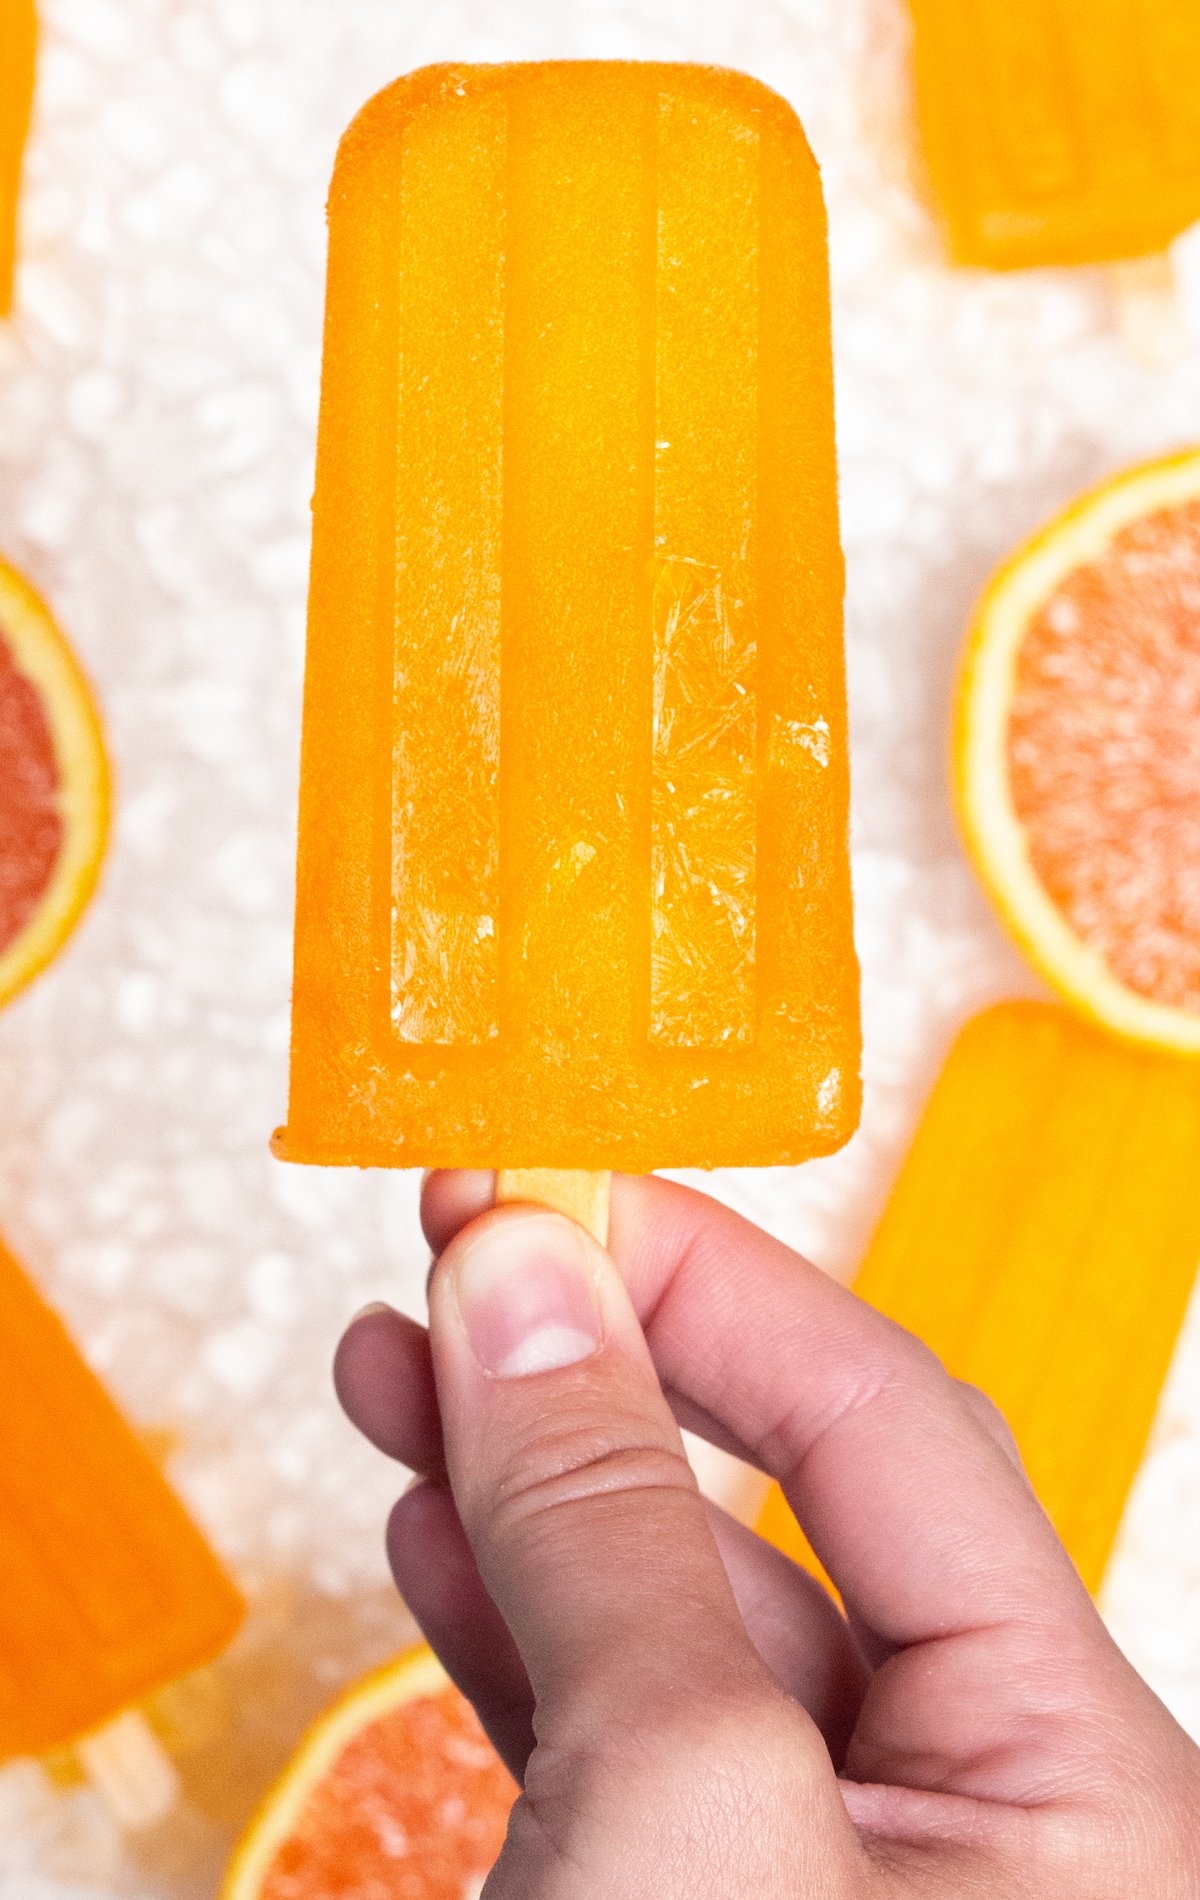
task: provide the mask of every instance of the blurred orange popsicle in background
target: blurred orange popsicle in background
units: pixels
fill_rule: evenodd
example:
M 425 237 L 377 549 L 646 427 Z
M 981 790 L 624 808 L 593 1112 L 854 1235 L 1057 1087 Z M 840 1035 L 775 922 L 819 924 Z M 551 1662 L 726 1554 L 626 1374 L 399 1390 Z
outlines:
M 996 1006 L 968 1023 L 951 1052 L 854 1284 L 856 1292 L 925 1340 L 956 1376 L 981 1387 L 1001 1409 L 1016 1436 L 1028 1476 L 1090 1589 L 1099 1587 L 1144 1450 L 1200 1262 L 1200 1066 L 1117 1043 L 1053 1005 L 1016 1001 Z M 805 1555 L 796 1525 L 777 1490 L 768 1500 L 759 1528 L 794 1554 Z
M 0 0 L 0 315 L 6 315 L 12 308 L 18 213 L 23 154 L 30 118 L 34 88 L 37 24 L 33 0 Z
M 217 1656 L 234 1634 L 244 1613 L 240 1597 L 174 1493 L 11 1254 L 0 1244 L 0 1750 L 0 1761 L 74 1745 L 98 1757 L 100 1778 L 132 1736 L 136 1753 L 144 1756 L 135 1722 L 116 1729 L 117 1747 L 91 1746 L 157 1688 Z M 135 1808 L 145 1790 L 132 1785 L 126 1790 Z
M 1000 268 L 1085 264 L 1140 257 L 1162 250 L 1200 217 L 1200 9 L 1195 0 L 1054 0 L 913 0 L 919 115 L 928 166 L 954 256 L 961 263 Z
M 343 139 L 333 182 L 302 767 L 290 1104 L 276 1152 L 304 1162 L 579 1170 L 796 1161 L 838 1147 L 858 1119 L 859 1026 L 847 856 L 847 771 L 825 218 L 818 173 L 797 120 L 782 100 L 741 74 L 686 65 L 584 62 L 426 69 L 370 102 Z

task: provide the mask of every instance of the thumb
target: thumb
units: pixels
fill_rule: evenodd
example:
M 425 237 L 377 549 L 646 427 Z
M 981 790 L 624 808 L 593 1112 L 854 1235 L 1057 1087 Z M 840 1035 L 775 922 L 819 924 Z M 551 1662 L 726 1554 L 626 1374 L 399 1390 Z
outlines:
M 681 1440 L 622 1282 L 608 1254 L 574 1221 L 538 1208 L 496 1208 L 462 1231 L 440 1257 L 430 1288 L 430 1336 L 451 1486 L 484 1582 L 514 1636 L 539 1707 L 539 1732 L 556 1712 L 593 1718 L 619 1710 L 623 1722 L 695 1693 L 710 1698 L 723 1686 L 753 1693 L 768 1681 L 739 1616 Z

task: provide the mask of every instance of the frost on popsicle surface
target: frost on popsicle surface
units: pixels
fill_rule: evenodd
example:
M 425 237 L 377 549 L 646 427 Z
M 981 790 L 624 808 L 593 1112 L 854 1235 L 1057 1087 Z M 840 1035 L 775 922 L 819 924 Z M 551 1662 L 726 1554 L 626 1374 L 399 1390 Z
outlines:
M 654 669 L 652 784 L 650 1038 L 655 1043 L 700 1049 L 752 1044 L 756 1031 L 757 625 L 754 589 L 759 527 L 760 249 L 760 148 L 757 133 L 733 108 L 715 112 L 701 132 L 687 103 L 660 98 L 655 322 Z
M 402 221 L 398 260 L 402 294 L 397 428 L 391 839 L 391 1017 L 399 1039 L 414 1044 L 482 1043 L 499 1034 L 498 987 L 501 546 L 503 498 L 502 431 L 504 319 L 503 178 L 507 135 L 501 102 L 486 97 L 470 103 L 469 137 L 439 114 L 417 114 L 406 127 L 401 171 Z M 430 216 L 428 206 L 448 190 L 453 199 L 444 216 Z
M 397 723 L 393 795 L 392 1016 L 399 1037 L 413 1043 L 481 1042 L 498 1035 L 496 915 L 499 903 L 498 779 L 499 767 L 499 676 L 490 621 L 473 624 L 465 609 L 446 647 L 440 694 L 440 728 L 426 720 L 401 718 Z M 401 662 L 396 673 L 397 708 L 421 697 Z
M 752 621 L 737 583 L 693 561 L 656 561 L 654 605 L 654 725 L 652 795 L 652 927 L 651 1036 L 656 1041 L 689 1047 L 751 1042 L 754 1035 L 756 924 L 756 646 Z

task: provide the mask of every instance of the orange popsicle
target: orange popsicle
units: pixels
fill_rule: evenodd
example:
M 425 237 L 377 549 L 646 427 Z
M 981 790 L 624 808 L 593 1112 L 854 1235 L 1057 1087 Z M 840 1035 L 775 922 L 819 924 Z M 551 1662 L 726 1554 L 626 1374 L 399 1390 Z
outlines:
M 918 108 L 926 155 L 954 255 L 960 262 L 1001 268 L 1085 264 L 1139 257 L 1161 250 L 1200 217 L 1200 9 L 1195 0 L 1040 0 L 911 0 L 915 23 Z
M 949 1056 L 855 1283 L 855 1291 L 922 1338 L 957 1376 L 981 1387 L 1000 1406 L 1015 1434 L 1029 1477 L 1089 1588 L 1099 1587 L 1145 1447 L 1200 1261 L 1200 1069 L 1114 1041 L 1055 1006 L 1015 1001 L 987 1011 L 967 1025 Z M 759 1528 L 801 1556 L 795 1525 L 776 1491 Z
M 303 1162 L 586 1170 L 795 1161 L 839 1146 L 858 1118 L 859 1027 L 847 857 L 847 773 L 825 220 L 818 173 L 797 120 L 781 99 L 738 73 L 684 65 L 586 62 L 426 69 L 369 103 L 343 138 L 333 181 L 301 786 L 291 1092 L 277 1153 Z
M 16 236 L 22 163 L 33 98 L 37 28 L 34 0 L 0 0 L 0 316 L 11 310 L 16 247 Z
M 154 1463 L 76 1350 L 60 1321 L 39 1297 L 10 1253 L 0 1244 L 0 1708 L 0 1759 L 44 1753 L 100 1729 L 170 1680 L 212 1659 L 233 1636 L 244 1610 L 238 1594 Z

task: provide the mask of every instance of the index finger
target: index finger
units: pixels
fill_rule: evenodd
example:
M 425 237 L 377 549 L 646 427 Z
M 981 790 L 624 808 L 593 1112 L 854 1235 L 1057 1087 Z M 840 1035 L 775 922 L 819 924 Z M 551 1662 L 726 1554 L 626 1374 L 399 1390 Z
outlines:
M 706 1196 L 655 1177 L 616 1178 L 609 1245 L 647 1335 L 661 1380 L 681 1402 L 686 1423 L 714 1420 L 717 1432 L 777 1480 L 852 1614 L 891 1649 L 1009 1620 L 1053 1624 L 1057 1607 L 1075 1619 L 1087 1599 L 1064 1552 L 1017 1467 L 971 1413 L 954 1381 L 920 1343 L 798 1255 Z M 427 1184 L 425 1218 L 434 1243 L 480 1208 L 487 1178 L 443 1175 Z

